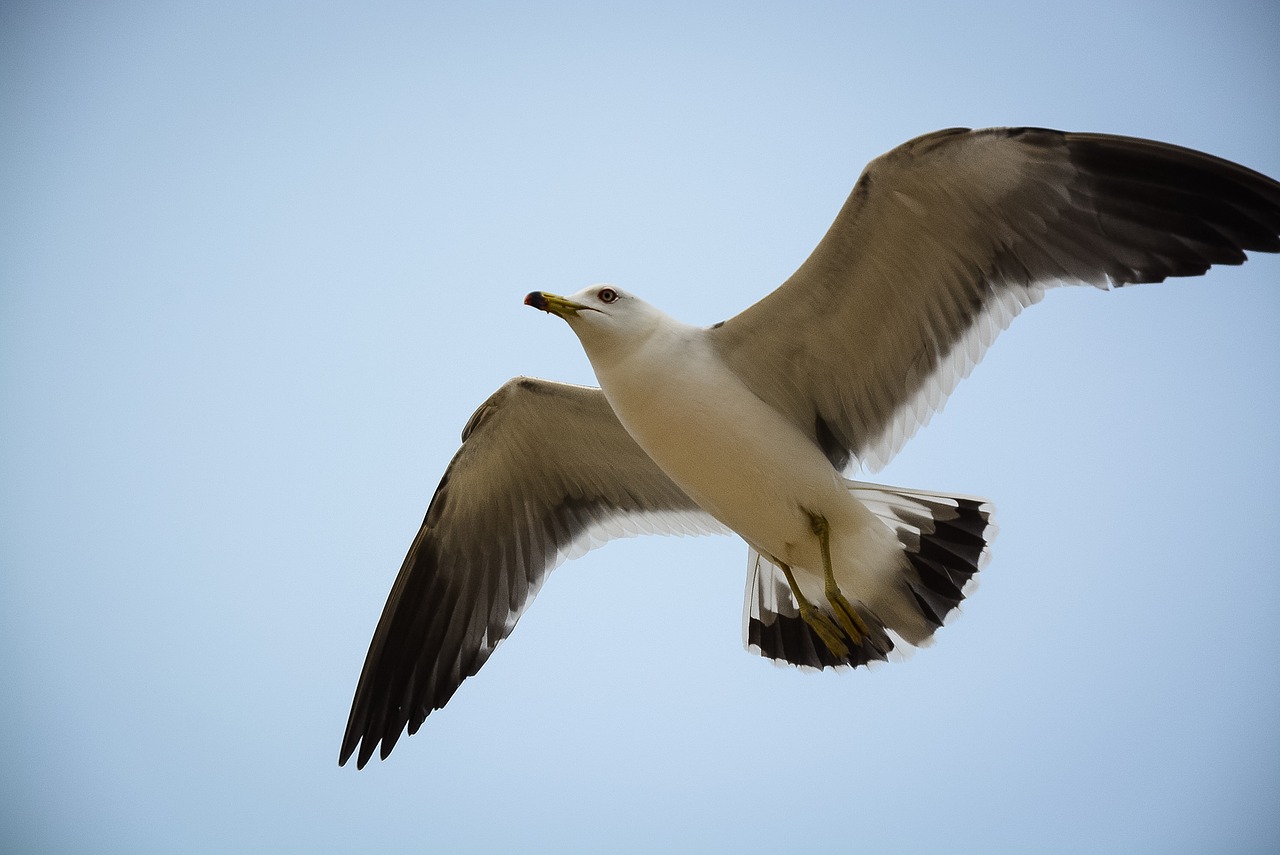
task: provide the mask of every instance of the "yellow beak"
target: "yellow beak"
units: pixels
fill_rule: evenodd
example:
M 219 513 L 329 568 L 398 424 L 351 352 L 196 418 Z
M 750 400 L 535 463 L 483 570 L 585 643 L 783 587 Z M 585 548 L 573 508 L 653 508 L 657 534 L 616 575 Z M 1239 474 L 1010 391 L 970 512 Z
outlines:
M 575 315 L 581 310 L 588 307 L 581 304 L 576 303 L 561 296 L 539 291 L 528 293 L 523 303 L 535 308 L 558 316 L 566 320 Z

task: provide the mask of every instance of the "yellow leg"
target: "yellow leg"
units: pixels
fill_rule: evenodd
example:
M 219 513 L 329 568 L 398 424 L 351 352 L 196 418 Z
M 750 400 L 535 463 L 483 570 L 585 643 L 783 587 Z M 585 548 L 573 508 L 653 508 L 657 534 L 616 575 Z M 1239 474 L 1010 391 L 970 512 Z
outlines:
M 850 651 L 844 641 L 844 634 L 839 626 L 827 615 L 816 607 L 805 597 L 796 581 L 791 568 L 787 565 L 774 559 L 775 563 L 781 568 L 799 607 L 801 617 L 809 627 L 815 631 L 832 654 L 839 658 L 847 658 Z
M 829 524 L 825 518 L 817 514 L 809 513 L 812 529 L 819 539 L 823 564 L 825 583 L 825 594 L 840 626 L 855 645 L 861 645 L 864 638 L 870 634 L 870 629 L 840 590 L 835 579 L 831 557 L 829 537 Z

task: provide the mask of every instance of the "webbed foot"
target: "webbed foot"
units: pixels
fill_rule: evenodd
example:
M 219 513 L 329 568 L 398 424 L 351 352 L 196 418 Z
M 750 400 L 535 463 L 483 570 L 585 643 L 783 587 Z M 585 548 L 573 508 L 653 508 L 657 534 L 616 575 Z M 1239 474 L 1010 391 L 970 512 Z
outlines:
M 844 596 L 835 583 L 833 578 L 828 577 L 825 591 L 826 597 L 834 612 L 838 623 L 848 637 L 856 646 L 860 646 L 865 638 L 870 634 L 870 630 L 866 623 L 857 612 L 856 608 Z
M 845 641 L 846 635 L 839 624 L 824 612 L 813 605 L 803 594 L 789 566 L 781 562 L 774 561 L 782 570 L 799 608 L 800 616 L 804 621 L 819 637 L 827 648 L 835 657 L 842 659 L 849 657 L 850 650 Z
M 856 646 L 861 646 L 865 638 L 870 635 L 871 631 L 856 609 L 842 593 L 835 579 L 830 547 L 830 527 L 826 518 L 818 514 L 808 512 L 813 532 L 818 537 L 822 557 L 825 585 L 825 595 L 845 636 Z

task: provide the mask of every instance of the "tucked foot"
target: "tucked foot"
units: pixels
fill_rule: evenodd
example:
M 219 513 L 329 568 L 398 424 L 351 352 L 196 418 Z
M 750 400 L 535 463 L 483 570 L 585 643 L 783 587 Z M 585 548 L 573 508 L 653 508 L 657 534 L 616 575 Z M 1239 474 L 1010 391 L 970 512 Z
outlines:
M 849 657 L 850 649 L 845 643 L 845 634 L 838 623 L 821 610 L 817 608 L 806 598 L 798 585 L 790 567 L 784 563 L 776 561 L 774 563 L 781 568 L 798 605 L 801 618 L 819 637 L 830 652 L 838 658 L 843 659 Z
M 830 652 L 839 659 L 846 659 L 851 651 L 845 642 L 841 627 L 824 612 L 806 602 L 801 604 L 800 615 L 805 622 L 819 637 Z
M 856 646 L 860 646 L 870 633 L 870 629 L 840 590 L 835 579 L 830 549 L 830 530 L 828 521 L 819 514 L 808 512 L 812 530 L 819 540 L 825 580 L 825 595 L 836 616 L 836 620 L 850 641 Z
M 828 601 L 835 614 L 837 622 L 847 636 L 856 646 L 860 646 L 865 638 L 871 634 L 871 630 L 853 606 L 841 592 L 833 579 L 828 577 L 825 593 Z M 826 618 L 825 614 L 821 617 Z

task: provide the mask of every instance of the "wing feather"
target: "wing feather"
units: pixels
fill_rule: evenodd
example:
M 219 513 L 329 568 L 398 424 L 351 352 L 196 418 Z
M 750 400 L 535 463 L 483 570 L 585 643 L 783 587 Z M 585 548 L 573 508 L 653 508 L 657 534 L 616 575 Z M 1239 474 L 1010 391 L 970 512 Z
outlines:
M 827 234 L 797 272 L 772 294 L 709 332 L 719 352 L 759 396 L 773 404 L 816 440 L 839 469 L 854 458 L 877 470 L 928 420 L 1011 320 L 1055 284 L 1086 283 L 1105 288 L 1199 274 L 1215 264 L 1241 264 L 1247 251 L 1280 252 L 1280 182 L 1228 161 L 1174 145 L 1125 137 L 1019 128 L 978 130 L 951 129 L 916 138 L 869 164 Z
M 661 472 L 623 429 L 599 389 L 518 377 L 507 383 L 477 409 L 463 430 L 463 444 L 447 468 L 393 586 L 376 629 L 358 683 L 340 754 L 342 765 L 358 750 L 357 765 L 362 768 L 378 748 L 385 759 L 403 732 L 414 733 L 432 711 L 443 707 L 464 679 L 476 673 L 496 647 L 511 631 L 551 570 L 561 562 L 616 537 L 645 533 L 704 533 L 724 530 Z

